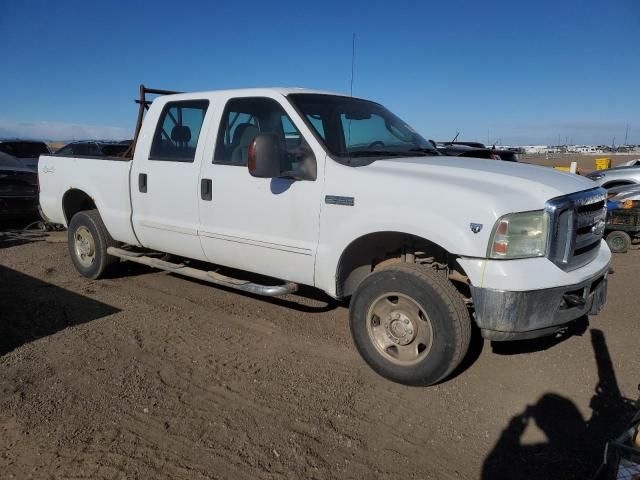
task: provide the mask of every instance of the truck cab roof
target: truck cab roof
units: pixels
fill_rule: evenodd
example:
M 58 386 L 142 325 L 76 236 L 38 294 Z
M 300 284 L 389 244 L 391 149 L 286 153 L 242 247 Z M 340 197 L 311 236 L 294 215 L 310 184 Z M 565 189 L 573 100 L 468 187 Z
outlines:
M 278 94 L 284 96 L 301 93 L 314 94 L 334 95 L 347 97 L 350 96 L 343 93 L 321 90 L 293 87 L 251 87 L 253 88 L 233 89 L 226 89 L 202 91 L 182 93 L 177 93 L 169 95 L 165 95 L 158 98 L 165 98 L 173 100 L 185 100 L 202 98 L 204 96 L 208 96 L 224 94 L 226 96 L 256 96 L 268 94 Z

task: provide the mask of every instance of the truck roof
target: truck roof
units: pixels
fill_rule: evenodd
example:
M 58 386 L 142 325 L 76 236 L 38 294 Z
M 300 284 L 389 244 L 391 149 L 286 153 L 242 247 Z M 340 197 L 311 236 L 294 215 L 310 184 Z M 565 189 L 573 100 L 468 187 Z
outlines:
M 252 96 L 268 94 L 279 94 L 285 96 L 297 93 L 316 94 L 342 96 L 348 97 L 349 95 L 342 93 L 304 88 L 288 87 L 266 87 L 262 88 L 225 89 L 215 90 L 183 93 L 179 93 L 168 95 L 164 95 L 159 98 L 183 99 L 185 100 L 202 98 L 202 96 L 208 96 L 220 94 L 230 94 L 240 96 Z

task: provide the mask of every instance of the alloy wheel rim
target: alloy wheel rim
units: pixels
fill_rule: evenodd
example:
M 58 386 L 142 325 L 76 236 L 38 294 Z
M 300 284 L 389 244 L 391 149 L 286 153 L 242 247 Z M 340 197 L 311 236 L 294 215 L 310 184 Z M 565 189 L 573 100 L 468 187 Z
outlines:
M 417 363 L 426 357 L 431 349 L 433 338 L 433 330 L 431 322 L 428 316 L 415 300 L 408 296 L 397 292 L 383 294 L 373 301 L 367 313 L 367 329 L 370 339 L 378 352 L 386 359 L 397 365 L 409 365 Z
M 85 227 L 81 225 L 74 234 L 74 248 L 76 257 L 82 266 L 89 267 L 94 263 L 96 256 L 95 243 L 92 233 Z
M 614 237 L 611 242 L 614 249 L 619 249 L 623 248 L 624 244 L 623 239 L 619 237 Z

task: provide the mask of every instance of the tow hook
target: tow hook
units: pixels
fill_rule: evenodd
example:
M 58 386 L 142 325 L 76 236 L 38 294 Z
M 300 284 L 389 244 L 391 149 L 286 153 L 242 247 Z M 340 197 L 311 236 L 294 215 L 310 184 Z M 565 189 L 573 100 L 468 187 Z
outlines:
M 586 299 L 581 296 L 574 294 L 566 294 L 562 296 L 568 308 L 575 307 L 584 307 L 586 304 Z

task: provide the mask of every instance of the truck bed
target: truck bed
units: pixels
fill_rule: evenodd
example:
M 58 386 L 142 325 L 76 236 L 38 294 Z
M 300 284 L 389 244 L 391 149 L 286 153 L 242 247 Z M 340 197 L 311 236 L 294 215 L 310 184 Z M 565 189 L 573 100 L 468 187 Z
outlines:
M 132 163 L 130 159 L 119 157 L 77 157 L 57 155 L 46 155 L 40 157 L 38 168 L 40 187 L 40 204 L 43 212 L 50 221 L 67 226 L 70 219 L 65 216 L 65 207 L 73 202 L 71 188 L 93 193 L 92 199 L 99 211 L 107 229 L 115 240 L 132 244 L 138 244 L 131 223 L 131 203 L 129 185 L 129 176 Z

